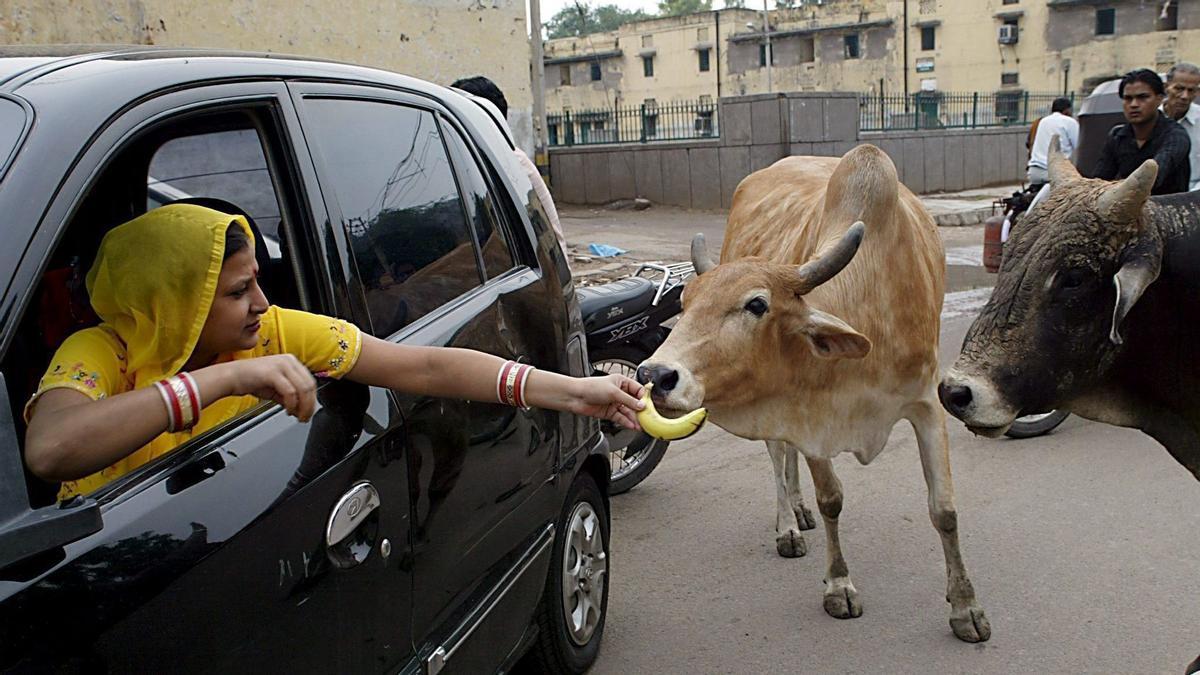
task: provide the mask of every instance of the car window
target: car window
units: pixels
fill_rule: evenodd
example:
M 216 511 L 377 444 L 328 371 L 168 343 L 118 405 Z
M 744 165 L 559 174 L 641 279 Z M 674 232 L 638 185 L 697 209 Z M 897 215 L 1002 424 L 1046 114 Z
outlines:
M 24 130 L 26 118 L 25 110 L 15 102 L 4 98 L 0 98 L 0 178 L 2 178 L 11 156 L 14 152 Z
M 306 100 L 306 115 L 310 128 L 306 133 L 316 147 L 324 168 L 323 182 L 333 188 L 364 289 L 375 335 L 389 335 L 482 283 L 470 225 L 436 118 L 431 112 L 397 104 L 359 100 L 322 98 Z
M 22 411 L 67 336 L 99 324 L 84 283 L 102 239 L 109 230 L 160 205 L 181 198 L 211 201 L 198 203 L 226 211 L 243 211 L 274 216 L 272 232 L 279 235 L 280 211 L 274 186 L 289 184 L 282 176 L 271 177 L 277 162 L 268 169 L 264 148 L 283 148 L 281 136 L 265 121 L 271 117 L 256 109 L 244 111 L 223 110 L 209 114 L 191 114 L 179 119 L 167 119 L 141 131 L 105 158 L 103 168 L 89 184 L 37 284 L 28 310 L 21 318 L 21 327 L 2 364 L 15 419 L 20 420 Z M 273 247 L 283 260 L 260 259 L 259 282 L 272 303 L 297 308 L 298 280 L 292 270 L 305 267 L 296 257 L 295 247 Z M 239 188 L 216 174 L 240 166 L 246 185 Z M 58 487 L 39 484 L 33 489 L 37 501 L 52 500 Z M 147 184 L 146 167 L 161 171 L 171 181 L 160 181 L 157 188 Z M 108 372 L 109 385 L 115 392 L 132 385 Z M 78 363 L 83 383 L 98 375 L 84 363 Z M 25 423 L 18 421 L 19 437 L 23 438 Z M 253 413 L 246 411 L 219 426 Z M 230 162 L 222 162 L 219 156 L 230 152 Z M 192 445 L 193 441 L 172 450 L 172 454 Z M 256 256 L 272 246 L 255 247 Z M 101 353 L 98 362 L 108 363 L 112 360 Z M 186 165 L 189 158 L 197 160 L 190 167 Z M 259 218 L 252 216 L 252 228 Z
M 499 212 L 486 180 L 473 154 L 469 149 L 464 138 L 449 123 L 443 123 L 443 132 L 460 180 L 460 188 L 464 197 L 468 215 L 472 222 L 484 262 L 484 267 L 487 278 L 492 279 L 503 274 L 515 266 L 510 246 L 501 224 Z
M 178 199 L 201 196 L 225 200 L 241 207 L 254 220 L 261 230 L 272 258 L 281 258 L 279 239 L 280 208 L 271 179 L 264 151 L 256 130 L 252 128 L 216 131 L 174 138 L 162 144 L 152 157 L 147 182 L 147 207 L 152 208 Z

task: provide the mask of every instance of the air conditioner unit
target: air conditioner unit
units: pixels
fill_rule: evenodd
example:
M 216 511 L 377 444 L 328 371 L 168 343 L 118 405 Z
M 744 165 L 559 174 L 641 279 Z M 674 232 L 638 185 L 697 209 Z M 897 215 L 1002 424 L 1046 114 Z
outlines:
M 998 42 L 1001 44 L 1016 44 L 1018 41 L 1018 26 L 1007 24 L 999 27 L 998 34 Z

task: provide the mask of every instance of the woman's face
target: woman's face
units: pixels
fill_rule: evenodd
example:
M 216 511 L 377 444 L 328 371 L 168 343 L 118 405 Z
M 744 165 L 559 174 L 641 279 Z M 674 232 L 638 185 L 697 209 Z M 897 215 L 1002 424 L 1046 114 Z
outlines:
M 257 282 L 258 267 L 251 247 L 246 247 L 226 259 L 221 270 L 213 303 L 195 349 L 196 353 L 211 356 L 254 348 L 257 342 L 261 315 L 268 309 L 268 302 Z

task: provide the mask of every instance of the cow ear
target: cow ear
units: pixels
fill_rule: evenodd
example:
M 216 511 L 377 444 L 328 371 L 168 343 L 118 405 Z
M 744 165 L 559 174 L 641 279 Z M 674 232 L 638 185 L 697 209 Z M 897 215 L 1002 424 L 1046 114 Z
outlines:
M 820 358 L 840 358 L 861 359 L 869 353 L 872 346 L 870 341 L 839 318 L 811 308 L 802 325 L 800 331 L 813 353 Z
M 1127 250 L 1123 258 L 1123 264 L 1113 278 L 1116 294 L 1110 337 L 1110 341 L 1115 345 L 1122 345 L 1123 339 L 1120 330 L 1127 315 L 1145 291 L 1159 276 L 1161 265 L 1161 242 L 1148 238 L 1143 238 Z

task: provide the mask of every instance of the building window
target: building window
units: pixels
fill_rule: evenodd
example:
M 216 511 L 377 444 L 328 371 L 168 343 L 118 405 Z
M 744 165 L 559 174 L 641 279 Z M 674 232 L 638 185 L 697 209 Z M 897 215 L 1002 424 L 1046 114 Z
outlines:
M 800 39 L 799 47 L 800 47 L 800 63 L 811 63 L 815 61 L 815 38 L 811 37 L 804 37 Z
M 1165 0 L 1162 4 L 1161 9 L 1156 20 L 1156 30 L 1162 31 L 1177 30 L 1178 26 L 1178 0 Z
M 702 49 L 698 50 L 699 66 L 699 71 L 704 72 L 708 72 L 710 69 L 710 49 Z
M 935 48 L 935 26 L 926 26 L 921 28 L 921 49 L 925 51 L 934 50 Z
M 571 79 L 570 64 L 563 64 L 559 66 L 560 74 L 560 86 L 571 86 Z
M 654 56 L 646 56 L 642 57 L 643 65 L 643 72 L 645 77 L 654 77 Z
M 860 58 L 860 51 L 859 34 L 850 34 L 844 36 L 844 58 L 849 59 L 856 59 Z
M 1007 5 L 1018 4 L 1019 0 L 1003 0 L 1001 5 Z
M 759 68 L 766 67 L 767 63 L 768 47 L 765 43 L 759 45 Z M 771 63 L 774 66 L 776 62 L 774 55 L 774 48 L 773 45 L 770 49 Z
M 597 81 L 601 80 L 602 76 L 600 64 L 598 62 L 594 62 L 590 64 L 590 75 L 591 81 Z
M 1095 34 L 1098 36 L 1115 34 L 1115 8 L 1096 9 L 1096 23 Z
M 1001 78 L 1001 85 L 1015 85 L 1019 84 L 1019 73 L 1015 72 L 1009 72 L 1007 73 L 1002 73 Z

